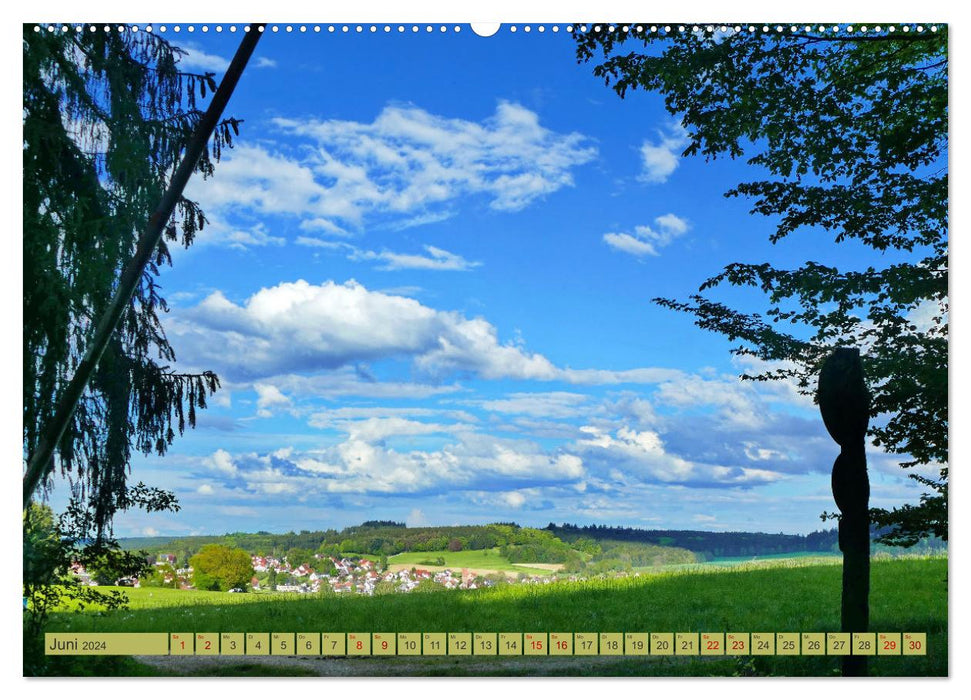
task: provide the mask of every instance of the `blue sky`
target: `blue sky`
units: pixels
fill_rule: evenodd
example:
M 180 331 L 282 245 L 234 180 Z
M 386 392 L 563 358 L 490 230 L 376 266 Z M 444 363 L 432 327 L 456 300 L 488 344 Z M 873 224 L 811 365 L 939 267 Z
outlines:
M 566 521 L 643 527 L 807 532 L 821 527 L 820 512 L 834 509 L 828 478 L 837 447 L 826 434 L 812 401 L 785 384 L 753 385 L 736 379 L 749 366 L 730 356 L 730 342 L 694 327 L 691 318 L 653 305 L 653 296 L 684 298 L 730 261 L 764 262 L 790 267 L 810 259 L 849 268 L 887 262 L 850 242 L 836 247 L 825 234 L 805 230 L 772 247 L 773 220 L 747 214 L 751 203 L 722 196 L 734 184 L 762 176 L 741 161 L 681 158 L 685 135 L 658 95 L 632 92 L 622 101 L 575 58 L 567 33 L 508 31 L 483 39 L 470 31 L 396 32 L 330 33 L 265 35 L 226 112 L 244 121 L 235 149 L 225 153 L 212 180 L 193 179 L 187 192 L 205 211 L 211 223 L 160 277 L 172 310 L 165 323 L 183 369 L 217 371 L 224 387 L 164 458 L 136 456 L 130 478 L 173 490 L 183 506 L 179 514 L 124 514 L 116 522 L 118 535 L 336 528 L 379 517 L 418 525 L 516 521 L 527 526 Z M 185 69 L 224 72 L 240 36 L 184 31 L 174 41 L 186 50 Z M 873 506 L 891 506 L 915 500 L 919 492 L 892 456 L 869 451 Z M 722 298 L 757 311 L 760 297 L 732 291 Z

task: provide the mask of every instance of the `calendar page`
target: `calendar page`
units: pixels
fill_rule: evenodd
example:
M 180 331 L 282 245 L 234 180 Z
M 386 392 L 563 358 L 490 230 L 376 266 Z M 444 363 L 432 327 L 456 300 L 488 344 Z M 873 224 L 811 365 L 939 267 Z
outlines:
M 647 5 L 630 16 L 599 15 L 593 6 L 576 22 L 378 21 L 23 23 L 23 676 L 212 676 L 947 677 L 948 666 L 948 30 L 946 22 L 730 22 L 731 6 L 707 22 L 658 22 Z

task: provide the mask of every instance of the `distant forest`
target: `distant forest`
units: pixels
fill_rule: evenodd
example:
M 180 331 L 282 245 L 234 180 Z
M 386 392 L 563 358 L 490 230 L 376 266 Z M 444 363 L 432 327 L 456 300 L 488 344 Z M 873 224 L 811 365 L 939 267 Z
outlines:
M 597 541 L 606 540 L 626 542 L 633 542 L 686 549 L 694 553 L 702 561 L 716 558 L 758 556 L 803 552 L 833 553 L 838 551 L 837 529 L 815 531 L 807 535 L 795 535 L 743 532 L 718 532 L 679 530 L 648 530 L 626 527 L 617 527 L 600 525 L 580 526 L 565 523 L 561 525 L 550 523 L 545 529 L 569 544 L 585 537 Z

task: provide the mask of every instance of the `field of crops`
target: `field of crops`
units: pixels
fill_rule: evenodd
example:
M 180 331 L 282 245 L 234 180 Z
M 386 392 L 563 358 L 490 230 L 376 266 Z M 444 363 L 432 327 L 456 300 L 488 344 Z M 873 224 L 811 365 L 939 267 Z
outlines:
M 405 552 L 389 557 L 388 561 L 390 568 L 405 568 L 416 567 L 434 570 L 448 567 L 454 569 L 468 568 L 477 572 L 486 572 L 499 571 L 508 574 L 522 573 L 541 576 L 548 573 L 551 568 L 555 569 L 560 567 L 541 566 L 537 567 L 526 564 L 514 564 L 500 554 L 499 547 L 490 549 L 459 551 Z M 444 560 L 444 565 L 430 564 L 440 558 Z
M 838 631 L 841 567 L 797 559 L 694 571 L 672 571 L 634 577 L 538 585 L 511 585 L 479 590 L 397 594 L 372 597 L 231 594 L 132 588 L 130 611 L 59 613 L 52 618 L 48 631 L 146 632 L 151 631 L 379 631 L 394 632 L 435 631 Z M 871 628 L 880 631 L 911 631 L 928 633 L 927 657 L 882 657 L 872 660 L 872 673 L 884 675 L 947 675 L 947 559 L 936 557 L 873 561 L 871 595 Z M 823 657 L 763 657 L 740 660 L 730 657 L 712 660 L 651 658 L 623 659 L 594 667 L 597 675 L 731 675 L 736 672 L 787 675 L 830 675 L 836 667 L 834 659 Z M 542 660 L 508 669 L 501 659 L 477 673 L 586 673 L 581 665 L 550 664 L 544 668 Z M 395 665 L 406 659 L 376 660 L 359 660 L 355 673 L 395 673 Z M 429 663 L 424 673 L 463 673 L 453 658 Z

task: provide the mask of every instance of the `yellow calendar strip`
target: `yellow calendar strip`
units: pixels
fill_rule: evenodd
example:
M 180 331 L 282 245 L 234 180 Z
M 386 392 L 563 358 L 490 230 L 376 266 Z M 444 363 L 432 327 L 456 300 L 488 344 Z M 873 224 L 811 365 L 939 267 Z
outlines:
M 699 651 L 698 633 L 692 633 L 680 632 L 675 634 L 675 655 L 698 655 Z
M 826 633 L 802 633 L 801 638 L 801 650 L 802 655 L 824 655 L 826 652 Z
M 498 652 L 498 633 L 484 633 L 478 632 L 473 634 L 473 654 L 478 655 L 496 655 Z
M 549 655 L 573 655 L 573 633 L 563 633 L 551 632 L 549 635 Z
M 194 635 L 191 633 L 170 633 L 170 655 L 194 655 Z
M 371 655 L 371 633 L 347 633 L 347 654 L 350 656 L 360 655 L 361 656 L 367 656 Z
M 851 633 L 831 632 L 826 634 L 827 655 L 851 655 Z
M 295 633 L 271 633 L 271 655 L 292 655 L 296 653 Z
M 852 633 L 852 648 L 851 653 L 854 655 L 876 655 L 876 633 Z
M 926 655 L 926 633 L 904 633 L 903 638 L 902 655 Z
M 346 655 L 346 637 L 345 633 L 326 633 L 321 633 L 321 653 L 326 656 L 342 656 Z
M 725 655 L 725 635 L 722 633 L 702 633 L 701 638 L 700 655 Z
M 222 633 L 220 636 L 220 655 L 244 655 L 245 635 L 241 633 Z
M 433 655 L 468 656 L 591 656 L 595 655 L 660 656 L 747 656 L 751 655 L 886 656 L 927 655 L 927 633 L 871 632 L 864 633 L 818 632 L 499 632 L 441 632 L 292 632 L 60 633 L 45 633 L 45 650 L 48 655 L 183 655 L 386 656 Z
M 548 633 L 524 633 L 524 655 L 548 655 Z
M 219 635 L 216 633 L 195 633 L 195 651 L 196 655 L 219 655 Z
M 650 633 L 650 655 L 670 655 L 675 654 L 675 635 L 672 633 Z M 629 632 L 626 636 L 626 652 L 628 655 L 633 654 L 647 654 L 646 646 L 636 640 L 637 635 Z
M 245 646 L 246 654 L 251 655 L 270 655 L 270 637 L 269 633 L 246 633 Z
M 169 635 L 165 633 L 45 633 L 45 651 L 47 655 L 169 655 Z
M 397 633 L 397 651 L 398 655 L 420 655 L 422 652 L 422 639 L 420 633 L 402 633 Z
M 781 655 L 800 655 L 800 634 L 793 632 L 787 633 L 775 633 L 776 647 L 776 654 Z
M 751 655 L 776 655 L 776 635 L 772 633 L 758 632 L 754 632 L 750 634 L 751 640 Z
M 397 655 L 396 639 L 396 635 L 391 633 L 372 633 L 372 654 L 378 656 L 392 656 Z
M 879 633 L 877 636 L 877 655 L 901 655 L 902 649 L 901 633 Z
M 448 633 L 448 655 L 472 655 L 472 633 Z
M 624 641 L 622 633 L 599 633 L 599 649 L 601 655 L 622 655 L 624 652 Z
M 296 651 L 297 655 L 317 656 L 321 655 L 321 637 L 320 633 L 296 633 Z
M 498 655 L 518 656 L 523 654 L 523 633 L 511 633 L 505 632 L 498 635 Z
M 447 648 L 447 635 L 444 633 L 424 633 L 422 636 L 422 655 L 442 655 L 446 654 Z

